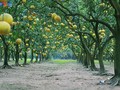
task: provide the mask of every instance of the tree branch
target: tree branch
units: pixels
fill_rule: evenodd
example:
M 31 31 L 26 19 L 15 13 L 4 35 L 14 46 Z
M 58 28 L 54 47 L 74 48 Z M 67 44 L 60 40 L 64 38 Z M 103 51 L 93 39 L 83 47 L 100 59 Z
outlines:
M 87 21 L 92 22 L 96 22 L 104 25 L 109 28 L 110 31 L 114 34 L 115 33 L 113 28 L 107 23 L 101 20 L 95 19 L 90 19 L 83 15 L 84 14 L 78 13 L 74 13 L 72 12 L 67 8 L 55 0 L 53 0 L 54 2 L 61 6 L 61 9 L 59 6 L 59 8 L 62 12 L 68 16 L 78 16 L 83 18 Z M 70 13 L 68 14 L 62 10 L 62 8 L 68 11 Z
M 76 32 L 78 31 L 74 31 L 79 34 L 81 33 L 89 35 L 96 43 L 96 40 L 91 34 L 87 32 L 80 31 Z
M 111 36 L 103 43 L 102 48 L 103 50 L 104 48 L 111 39 L 115 37 L 113 36 Z
M 119 2 L 118 2 L 115 0 L 108 0 L 112 7 L 120 14 L 120 6 Z
M 66 14 L 69 16 L 80 16 L 86 20 L 87 21 L 92 22 L 96 22 L 104 25 L 109 28 L 109 29 L 114 35 L 114 29 L 107 23 L 101 20 L 94 19 L 90 19 L 79 13 L 74 13 L 76 14 Z

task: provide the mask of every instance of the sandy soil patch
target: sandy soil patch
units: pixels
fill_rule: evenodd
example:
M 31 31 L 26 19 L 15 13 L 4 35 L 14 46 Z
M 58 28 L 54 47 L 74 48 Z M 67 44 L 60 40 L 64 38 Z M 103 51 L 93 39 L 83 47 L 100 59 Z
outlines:
M 14 67 L 14 69 L 6 69 L 4 70 L 0 69 L 0 90 L 120 90 L 120 87 L 112 87 L 108 85 L 96 85 L 100 80 L 104 80 L 111 77 L 112 76 L 97 76 L 92 74 L 97 72 L 93 71 L 92 72 L 85 68 L 81 65 L 76 63 L 70 63 L 61 65 L 59 64 L 50 63 L 44 62 L 46 63 L 36 64 L 31 64 L 24 67 Z M 109 70 L 109 72 L 113 73 L 111 70 L 114 68 L 107 67 Z

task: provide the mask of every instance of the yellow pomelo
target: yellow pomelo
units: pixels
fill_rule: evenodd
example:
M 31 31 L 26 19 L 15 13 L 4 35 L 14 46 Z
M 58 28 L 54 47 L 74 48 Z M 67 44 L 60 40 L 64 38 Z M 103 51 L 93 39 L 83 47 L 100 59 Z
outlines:
M 5 35 L 10 33 L 11 28 L 10 24 L 4 21 L 0 21 L 0 35 Z
M 27 48 L 29 45 L 27 42 L 26 44 Z
M 19 38 L 16 40 L 16 44 L 21 44 L 22 42 L 21 38 Z
M 13 22 L 13 18 L 10 14 L 6 13 L 2 14 L 0 16 L 0 21 L 5 21 L 9 23 L 10 24 L 14 23 Z
M 56 13 L 52 13 L 51 16 L 53 19 L 57 14 Z
M 73 25 L 73 29 L 77 29 L 77 25 Z
M 30 6 L 31 9 L 35 9 L 35 6 L 33 5 Z
M 26 0 L 22 0 L 23 3 L 26 3 Z
M 54 18 L 54 19 L 56 22 L 60 22 L 61 21 L 61 17 L 58 15 L 57 14 Z

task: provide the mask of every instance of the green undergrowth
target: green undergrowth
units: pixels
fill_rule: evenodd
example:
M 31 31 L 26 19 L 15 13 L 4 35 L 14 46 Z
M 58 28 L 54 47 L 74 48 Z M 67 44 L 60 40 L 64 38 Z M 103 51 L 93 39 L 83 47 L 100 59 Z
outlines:
M 15 64 L 15 61 L 11 60 L 7 63 L 9 63 L 11 65 Z M 23 58 L 22 61 L 20 58 L 19 63 L 19 64 L 23 64 L 24 62 Z M 30 63 L 31 59 L 27 59 L 27 64 L 30 64 L 31 62 Z M 35 58 L 33 61 L 34 64 L 35 60 Z
M 48 62 L 58 64 L 62 64 L 73 63 L 77 63 L 77 60 L 67 59 L 57 59 L 53 60 L 47 60 L 43 62 Z M 113 63 L 106 60 L 106 62 L 104 59 L 104 65 L 109 65 L 113 64 Z M 10 61 L 9 62 L 10 65 L 15 63 L 16 62 L 12 60 Z M 19 63 L 22 64 L 24 63 L 24 60 L 19 60 Z M 27 59 L 27 64 L 30 64 L 30 60 L 32 59 Z M 95 60 L 95 64 L 99 64 L 99 61 L 97 60 Z M 35 60 L 35 58 L 33 61 L 34 64 Z
M 48 62 L 59 64 L 63 64 L 72 63 L 76 63 L 78 61 L 76 60 L 62 60 L 59 59 L 55 60 L 51 60 Z
M 106 60 L 103 61 L 104 65 L 109 65 L 114 63 L 112 62 L 110 62 Z M 99 64 L 99 61 L 97 60 L 95 60 L 95 64 Z

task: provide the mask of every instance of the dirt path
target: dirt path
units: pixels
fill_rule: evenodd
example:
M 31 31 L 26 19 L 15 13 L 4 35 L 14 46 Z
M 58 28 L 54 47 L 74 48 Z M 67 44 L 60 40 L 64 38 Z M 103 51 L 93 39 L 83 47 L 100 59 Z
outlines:
M 39 64 L 34 64 L 28 65 L 25 67 L 14 67 L 14 69 L 12 69 L 0 70 L 0 90 L 120 90 L 120 87 L 114 87 L 114 88 L 110 86 L 104 85 L 95 85 L 101 80 L 105 80 L 105 79 L 110 77 L 106 76 L 95 76 L 91 73 L 95 73 L 90 71 L 89 71 L 81 66 L 80 64 L 72 63 L 60 65 L 61 64 L 46 63 L 43 63 Z

